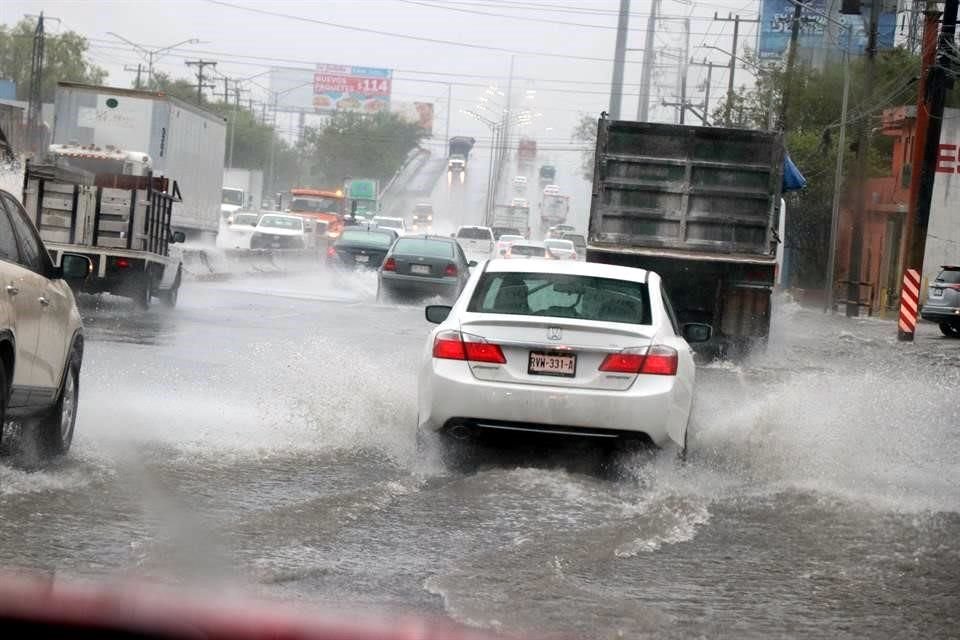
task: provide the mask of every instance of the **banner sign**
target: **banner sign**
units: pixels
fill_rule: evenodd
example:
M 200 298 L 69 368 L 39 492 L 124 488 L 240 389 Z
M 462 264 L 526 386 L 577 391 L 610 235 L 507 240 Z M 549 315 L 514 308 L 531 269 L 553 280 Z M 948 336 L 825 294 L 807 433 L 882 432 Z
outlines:
M 846 46 L 846 29 L 830 23 L 826 16 L 819 14 L 835 9 L 830 18 L 851 27 L 850 55 L 862 55 L 867 45 L 867 31 L 869 24 L 869 7 L 864 5 L 862 15 L 844 15 L 835 11 L 839 3 L 834 2 L 830 8 L 825 0 L 810 0 L 804 4 L 811 10 L 801 12 L 798 41 L 799 49 L 823 49 L 839 54 Z M 757 52 L 761 60 L 779 59 L 787 53 L 791 35 L 795 4 L 790 0 L 762 0 Z M 893 48 L 896 23 L 896 11 L 881 13 L 879 17 L 877 46 L 879 50 Z
M 322 64 L 318 64 L 314 74 L 313 91 L 313 107 L 317 112 L 348 111 L 367 113 L 375 113 L 387 110 L 390 102 L 392 75 L 392 70 L 388 69 Z

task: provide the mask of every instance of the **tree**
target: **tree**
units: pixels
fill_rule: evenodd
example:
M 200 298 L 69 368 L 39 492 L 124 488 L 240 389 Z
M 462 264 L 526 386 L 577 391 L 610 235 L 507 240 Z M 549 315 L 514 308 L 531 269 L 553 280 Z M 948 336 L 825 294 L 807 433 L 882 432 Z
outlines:
M 799 64 L 793 72 L 787 115 L 786 147 L 792 159 L 808 180 L 808 188 L 788 196 L 786 246 L 793 250 L 794 285 L 811 288 L 823 286 L 829 242 L 838 136 L 840 121 L 844 70 L 841 64 L 828 64 L 822 71 Z M 883 110 L 894 106 L 915 104 L 920 63 L 917 56 L 901 48 L 880 51 L 876 58 L 874 90 L 870 96 L 861 95 L 866 61 L 859 57 L 850 62 L 851 83 L 848 112 L 842 201 L 845 205 L 860 197 L 858 186 L 861 182 L 854 176 L 856 132 L 858 125 L 866 119 L 870 126 L 869 177 L 888 175 L 891 163 L 892 139 L 875 133 Z M 768 68 L 759 74 L 753 87 L 743 87 L 735 93 L 730 105 L 734 126 L 763 129 L 776 122 L 780 101 L 787 81 L 783 65 Z M 713 113 L 713 122 L 722 123 L 727 104 L 724 99 Z M 953 89 L 947 105 L 960 106 L 960 90 Z
M 396 113 L 382 112 L 372 115 L 344 112 L 333 115 L 328 124 L 320 129 L 308 128 L 305 133 L 304 160 L 309 163 L 312 175 L 321 177 L 328 185 L 341 183 L 346 177 L 362 177 L 386 180 L 401 166 L 409 152 L 418 146 L 425 133 L 418 124 L 407 121 Z
M 570 138 L 575 142 L 583 143 L 586 147 L 581 153 L 581 170 L 584 180 L 592 183 L 594 170 L 597 127 L 597 118 L 593 115 L 582 113 Z
M 58 81 L 69 81 L 93 84 L 102 84 L 108 75 L 106 71 L 87 60 L 88 43 L 86 39 L 73 31 L 66 31 L 59 34 L 47 33 L 45 39 L 43 77 L 41 95 L 43 103 L 54 101 L 56 85 Z M 36 20 L 25 18 L 12 27 L 0 26 L 0 76 L 16 83 L 17 99 L 27 101 L 30 90 L 30 78 Z
M 161 92 L 165 94 L 193 104 L 197 104 L 197 91 L 196 86 L 192 81 L 181 78 L 174 79 L 169 74 L 158 71 L 154 71 L 152 78 L 149 82 L 145 83 L 145 89 L 152 91 Z M 201 105 L 206 106 L 206 98 L 201 95 Z

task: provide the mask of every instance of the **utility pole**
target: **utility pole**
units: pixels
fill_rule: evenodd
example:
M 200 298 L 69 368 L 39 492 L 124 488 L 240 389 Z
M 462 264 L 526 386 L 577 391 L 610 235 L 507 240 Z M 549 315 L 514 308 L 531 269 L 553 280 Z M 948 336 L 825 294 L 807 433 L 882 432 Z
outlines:
M 852 34 L 851 27 L 846 28 L 846 46 L 843 53 L 844 76 L 839 137 L 838 136 L 837 155 L 835 168 L 834 187 L 830 235 L 828 251 L 828 261 L 826 267 L 826 286 L 824 312 L 833 312 L 834 302 L 834 283 L 836 264 L 836 245 L 839 232 L 839 211 L 843 177 L 843 163 L 846 150 L 846 125 L 848 109 L 850 81 L 850 50 Z
M 611 92 L 608 112 L 611 119 L 616 120 L 620 119 L 623 93 L 624 72 L 630 4 L 630 0 L 620 0 L 612 79 L 611 84 Z
M 223 101 L 227 106 L 229 103 L 229 97 L 230 93 L 229 88 L 229 79 L 225 76 L 223 79 Z
M 31 66 L 30 85 L 27 122 L 29 149 L 36 153 L 41 153 L 43 144 L 42 119 L 42 92 L 45 38 L 44 16 L 42 11 L 38 17 L 34 34 Z
M 744 19 L 738 14 L 734 16 L 728 12 L 728 18 L 720 18 L 715 11 L 714 21 L 725 22 L 734 22 L 734 27 L 731 54 L 729 63 L 728 86 L 724 117 L 724 126 L 730 127 L 732 124 L 732 107 L 734 96 L 734 88 L 736 65 L 736 61 L 738 53 L 739 29 L 741 23 L 759 23 L 761 19 Z
M 127 72 L 136 72 L 135 87 L 137 90 L 141 89 L 141 82 L 142 64 L 138 63 L 135 68 L 131 65 L 125 65 L 123 70 Z
M 196 75 L 197 79 L 197 103 L 198 105 L 202 104 L 203 98 L 203 89 L 208 88 L 215 89 L 214 85 L 204 82 L 205 78 L 204 69 L 209 66 L 215 68 L 217 63 L 213 61 L 202 60 L 190 61 L 186 61 L 185 64 L 189 67 L 197 67 L 197 71 Z
M 932 43 L 937 40 L 936 34 L 938 13 L 936 0 L 927 0 L 922 49 L 922 69 L 916 116 L 908 214 L 905 221 L 904 258 L 905 271 L 912 268 L 922 275 L 928 222 L 940 140 L 944 107 L 947 93 L 952 85 L 951 74 L 957 55 L 955 40 L 958 11 L 958 0 L 946 0 L 936 51 Z M 898 328 L 898 341 L 913 341 L 917 309 L 908 310 L 901 296 L 900 321 Z M 903 323 L 905 313 L 914 317 L 914 323 Z
M 655 32 L 660 6 L 660 0 L 652 0 L 651 7 L 651 12 L 648 18 L 644 44 L 639 98 L 637 120 L 643 122 L 649 121 L 649 109 L 652 75 L 655 58 Z
M 787 112 L 793 79 L 793 74 L 796 61 L 801 14 L 803 7 L 803 2 L 795 2 L 791 30 L 791 34 L 785 73 L 783 93 L 780 106 L 777 124 L 777 129 L 782 132 L 786 130 L 787 124 Z
M 452 103 L 452 83 L 447 83 L 447 114 L 445 128 L 444 144 L 446 144 L 449 139 L 451 119 L 453 110 Z
M 684 21 L 685 32 L 684 49 L 683 56 L 679 68 L 681 76 L 680 80 L 681 92 L 681 96 L 680 125 L 685 124 L 685 113 L 687 109 L 687 86 L 688 64 L 690 57 L 690 21 L 687 17 Z
M 728 65 L 707 61 L 705 57 L 702 62 L 696 62 L 691 59 L 690 66 L 707 67 L 707 74 L 704 89 L 705 93 L 703 105 L 703 111 L 701 115 L 702 124 L 709 127 L 709 113 L 710 97 L 712 78 L 712 73 L 714 68 L 723 68 Z
M 868 168 L 870 117 L 862 117 L 858 123 L 857 148 L 857 164 L 856 177 L 859 182 L 859 193 L 855 201 L 852 222 L 851 242 L 848 271 L 848 287 L 846 307 L 846 316 L 851 317 L 859 317 L 859 311 L 864 212 L 868 193 Z M 881 5 L 880 0 L 871 0 L 866 57 L 861 104 L 869 104 L 872 97 L 875 71 L 875 61 L 877 49 L 878 21 Z

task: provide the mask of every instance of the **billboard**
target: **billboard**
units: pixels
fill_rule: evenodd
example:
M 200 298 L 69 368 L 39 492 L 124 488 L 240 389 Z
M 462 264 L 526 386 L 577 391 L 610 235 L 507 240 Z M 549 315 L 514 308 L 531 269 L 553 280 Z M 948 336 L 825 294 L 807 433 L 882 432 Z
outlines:
M 389 109 L 392 78 L 392 70 L 379 68 L 318 64 L 314 74 L 312 107 L 318 112 L 347 111 L 366 113 L 375 113 Z
M 869 22 L 869 7 L 864 5 L 862 15 L 843 15 L 838 13 L 839 3 L 825 0 L 809 0 L 805 5 L 812 10 L 801 13 L 798 44 L 801 49 L 822 49 L 840 53 L 846 45 L 846 31 L 842 28 L 831 24 L 826 17 L 815 12 L 831 14 L 831 19 L 848 25 L 852 29 L 850 51 L 852 55 L 861 55 L 866 47 Z M 761 60 L 779 59 L 787 53 L 790 39 L 795 5 L 791 0 L 762 0 L 757 52 Z M 877 49 L 888 49 L 894 46 L 896 10 L 879 14 Z
M 434 119 L 434 104 L 427 102 L 394 102 L 391 107 L 392 111 L 408 122 L 417 123 L 427 136 L 432 136 Z

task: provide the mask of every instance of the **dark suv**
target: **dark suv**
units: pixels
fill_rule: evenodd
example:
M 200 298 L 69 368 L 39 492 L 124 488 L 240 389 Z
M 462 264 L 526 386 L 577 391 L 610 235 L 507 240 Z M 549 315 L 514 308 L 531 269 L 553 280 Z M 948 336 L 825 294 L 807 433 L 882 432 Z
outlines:
M 921 318 L 938 323 L 941 331 L 946 337 L 960 338 L 960 266 L 951 266 L 945 265 L 935 279 L 929 286 L 927 302 L 921 309 Z

